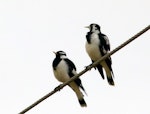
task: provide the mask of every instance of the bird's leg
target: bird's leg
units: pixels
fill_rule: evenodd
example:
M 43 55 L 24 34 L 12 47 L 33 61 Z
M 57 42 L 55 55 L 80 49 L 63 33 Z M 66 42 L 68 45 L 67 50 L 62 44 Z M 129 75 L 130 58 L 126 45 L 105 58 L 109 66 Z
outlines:
M 89 64 L 91 65 L 85 66 L 85 69 L 88 69 L 91 70 L 91 68 L 89 69 L 89 68 L 92 64 L 93 63 Z
M 92 66 L 92 65 L 94 62 L 92 59 L 92 63 L 90 65 L 86 66 L 85 65 L 85 69 L 87 69 Z M 93 68 L 96 70 L 96 67 Z M 88 69 L 91 70 L 91 69 L 92 68 Z
M 88 67 L 91 67 L 93 63 L 89 64 L 91 65 L 85 66 L 85 69 L 87 69 L 91 70 L 92 69 Z M 96 67 L 93 68 L 96 70 Z
M 61 84 L 57 86 L 54 90 L 55 91 L 59 91 L 63 88 L 59 88 L 63 85 Z

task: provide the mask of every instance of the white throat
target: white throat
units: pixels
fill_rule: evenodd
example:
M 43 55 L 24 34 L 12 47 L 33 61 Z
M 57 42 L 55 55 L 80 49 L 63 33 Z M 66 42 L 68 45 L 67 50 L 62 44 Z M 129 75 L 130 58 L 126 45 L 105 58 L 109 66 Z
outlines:
M 66 59 L 68 57 L 64 55 L 61 55 L 60 58 L 62 59 Z

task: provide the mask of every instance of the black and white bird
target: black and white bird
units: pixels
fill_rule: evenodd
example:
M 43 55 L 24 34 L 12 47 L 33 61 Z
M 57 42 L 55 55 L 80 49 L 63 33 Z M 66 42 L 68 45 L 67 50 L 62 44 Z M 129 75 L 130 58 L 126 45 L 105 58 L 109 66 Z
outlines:
M 85 27 L 91 29 L 89 30 L 91 31 L 87 32 L 86 39 L 87 40 L 86 44 L 85 48 L 86 46 L 86 51 L 91 59 L 92 61 L 92 63 L 96 61 L 106 54 L 110 51 L 110 45 L 108 37 L 104 34 L 101 33 L 100 26 L 97 24 L 90 24 L 90 26 Z M 109 57 L 103 61 L 98 65 L 96 67 L 104 80 L 103 67 L 105 71 L 107 76 L 107 80 L 110 85 L 114 85 L 113 75 L 113 71 L 111 66 L 112 64 L 111 57 Z
M 69 80 L 72 77 L 77 74 L 76 69 L 76 68 L 73 62 L 67 58 L 66 53 L 63 51 L 57 51 L 59 52 L 54 52 L 56 56 L 56 57 L 53 62 L 52 65 L 54 74 L 57 80 L 61 82 L 65 82 Z M 80 78 L 77 78 L 77 79 L 69 84 L 69 85 L 76 94 L 76 95 L 81 106 L 82 107 L 86 107 L 87 105 L 83 97 L 84 97 L 84 96 L 81 91 L 80 89 L 82 89 L 85 93 L 86 94 L 84 87 L 82 85 Z

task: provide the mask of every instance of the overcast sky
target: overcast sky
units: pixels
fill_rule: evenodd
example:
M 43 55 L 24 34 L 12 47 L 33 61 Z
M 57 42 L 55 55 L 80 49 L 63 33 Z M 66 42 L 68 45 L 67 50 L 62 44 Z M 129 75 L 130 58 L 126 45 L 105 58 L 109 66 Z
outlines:
M 89 65 L 91 61 L 85 50 L 85 44 L 86 40 L 85 36 L 89 29 L 83 28 L 95 22 L 101 26 L 101 31 L 108 36 L 111 44 L 111 50 L 113 49 L 125 41 L 150 24 L 150 0 L 70 0 L 4 0 L 0 0 L 0 88 L 1 92 L 0 97 L 0 114 L 16 114 L 18 113 L 51 91 L 60 84 L 54 77 L 52 69 L 52 62 L 55 57 L 55 55 L 51 52 L 61 50 L 66 52 L 68 57 L 75 63 L 78 72 L 82 71 L 85 66 Z M 109 86 L 106 80 L 103 80 L 97 71 L 93 69 L 85 74 L 81 77 L 83 85 L 89 95 L 84 97 L 87 103 L 87 108 L 81 108 L 73 91 L 68 87 L 66 87 L 41 103 L 26 113 L 27 114 L 90 114 L 94 113 L 101 114 L 150 114 L 150 59 L 150 31 L 148 31 L 133 42 L 112 56 L 114 74 L 115 76 L 115 87 Z

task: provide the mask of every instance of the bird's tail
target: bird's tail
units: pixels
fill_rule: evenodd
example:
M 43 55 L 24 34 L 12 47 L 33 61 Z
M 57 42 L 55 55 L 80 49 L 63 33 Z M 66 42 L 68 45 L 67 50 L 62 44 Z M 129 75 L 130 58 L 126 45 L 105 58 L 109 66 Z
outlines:
M 78 99 L 79 103 L 80 103 L 81 107 L 87 107 L 87 105 L 83 97 L 82 99 Z
M 84 97 L 84 96 L 81 91 L 80 88 L 76 83 L 72 82 L 68 85 L 73 89 L 74 93 L 75 92 L 78 99 L 79 103 L 81 106 L 82 107 L 86 107 L 87 105 L 83 97 Z M 84 88 L 83 87 L 83 89 L 84 89 Z
M 78 100 L 81 106 L 82 107 L 86 107 L 87 105 L 83 97 L 84 97 L 82 93 L 80 91 L 80 95 L 78 95 Z M 83 90 L 86 95 L 87 95 L 87 94 L 83 86 L 82 85 L 81 83 L 79 87 Z
M 113 71 L 111 67 L 111 63 L 110 65 L 109 61 L 105 61 L 107 62 L 103 62 L 102 64 L 106 72 L 107 78 L 107 82 L 108 80 L 109 85 L 114 86 L 115 84 L 113 78 L 114 76 Z
M 76 90 L 76 93 L 79 103 L 81 107 L 87 107 L 87 105 L 84 99 L 84 96 L 80 90 L 77 92 Z
M 114 80 L 113 81 L 114 76 L 112 68 L 108 71 L 110 72 L 107 72 L 107 80 L 109 84 L 110 85 L 114 86 L 115 85 Z
M 107 80 L 109 84 L 110 85 L 114 86 L 115 84 L 112 76 L 108 76 L 107 74 Z

